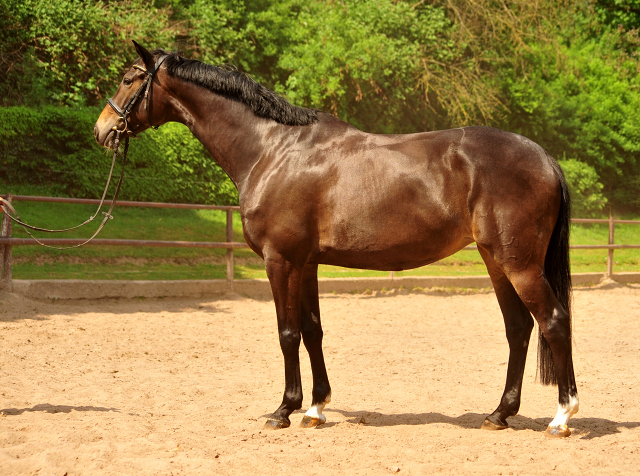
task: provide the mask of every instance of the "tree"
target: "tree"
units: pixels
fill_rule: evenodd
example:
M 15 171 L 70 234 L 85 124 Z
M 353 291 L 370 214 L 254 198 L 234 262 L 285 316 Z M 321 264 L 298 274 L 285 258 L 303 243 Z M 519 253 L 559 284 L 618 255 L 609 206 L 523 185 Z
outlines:
M 136 55 L 131 45 L 131 39 L 152 43 L 173 44 L 178 28 L 169 21 L 171 10 L 167 8 L 157 9 L 142 0 L 128 0 L 117 2 L 90 2 L 79 0 L 58 0 L 54 2 L 43 0 L 0 0 L 2 9 L 5 13 L 1 21 L 0 66 L 1 70 L 0 91 L 3 105 L 22 104 L 96 104 L 102 102 L 114 89 L 126 65 L 133 61 Z

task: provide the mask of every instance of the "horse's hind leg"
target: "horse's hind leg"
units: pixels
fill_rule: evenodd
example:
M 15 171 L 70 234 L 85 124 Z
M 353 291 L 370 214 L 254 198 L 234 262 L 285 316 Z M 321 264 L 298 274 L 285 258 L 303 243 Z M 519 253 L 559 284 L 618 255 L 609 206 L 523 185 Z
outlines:
M 301 422 L 301 427 L 314 427 L 324 423 L 326 419 L 322 412 L 326 404 L 331 401 L 331 391 L 326 370 L 322 348 L 323 332 L 320 317 L 317 274 L 317 265 L 306 265 L 303 271 L 301 321 L 302 335 L 303 341 L 309 355 L 313 378 L 312 404 Z
M 571 329 L 570 316 L 557 299 L 545 275 L 540 267 L 531 266 L 526 269 L 513 273 L 506 273 L 518 294 L 538 323 L 553 360 L 552 375 L 547 375 L 546 369 L 540 368 L 542 383 L 558 383 L 559 405 L 556 416 L 547 429 L 546 436 L 565 437 L 571 435 L 567 425 L 571 416 L 579 410 L 579 404 L 572 360 Z
M 505 389 L 498 407 L 492 414 L 485 419 L 482 429 L 497 430 L 508 428 L 506 418 L 517 414 L 520 406 L 522 383 L 530 337 L 533 326 L 533 319 L 529 311 L 520 298 L 502 270 L 489 255 L 486 251 L 479 248 L 480 253 L 484 260 L 490 275 L 497 298 L 504 318 L 506 333 L 510 351 Z
M 267 274 L 272 288 L 276 309 L 279 337 L 285 365 L 285 389 L 282 403 L 266 422 L 265 428 L 271 429 L 286 428 L 290 426 L 289 416 L 293 411 L 301 408 L 303 399 L 299 360 L 299 348 L 301 339 L 300 322 L 302 267 L 298 267 L 280 256 L 270 256 L 265 258 Z

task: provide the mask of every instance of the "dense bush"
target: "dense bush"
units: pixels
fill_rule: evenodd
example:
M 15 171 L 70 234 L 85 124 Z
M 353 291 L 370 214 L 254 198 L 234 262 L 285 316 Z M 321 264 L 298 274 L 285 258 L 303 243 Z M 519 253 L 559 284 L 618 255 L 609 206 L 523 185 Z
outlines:
M 100 112 L 98 108 L 69 108 L 48 106 L 40 109 L 21 107 L 0 108 L 0 155 L 2 163 L 0 179 L 7 184 L 47 184 L 53 186 L 53 190 L 74 197 L 99 198 L 104 186 L 113 155 L 98 145 L 93 136 L 93 126 Z M 171 122 L 156 131 L 149 131 L 131 141 L 126 175 L 120 198 L 132 200 L 221 204 L 237 203 L 237 192 L 227 176 L 185 126 Z
M 568 183 L 572 200 L 572 213 L 574 217 L 580 218 L 600 215 L 607 203 L 607 199 L 602 194 L 603 185 L 599 181 L 599 177 L 594 167 L 574 159 L 559 161 Z
M 621 43 L 620 34 L 610 34 L 598 40 L 577 41 L 570 45 L 562 45 L 553 51 L 546 47 L 532 49 L 530 62 L 539 64 L 527 77 L 512 76 L 506 83 L 505 89 L 513 109 L 506 126 L 538 142 L 557 158 L 572 157 L 592 167 L 604 186 L 603 193 L 619 207 L 640 209 L 640 116 L 636 113 L 640 108 L 640 82 L 636 64 L 632 61 L 603 56 L 608 42 Z

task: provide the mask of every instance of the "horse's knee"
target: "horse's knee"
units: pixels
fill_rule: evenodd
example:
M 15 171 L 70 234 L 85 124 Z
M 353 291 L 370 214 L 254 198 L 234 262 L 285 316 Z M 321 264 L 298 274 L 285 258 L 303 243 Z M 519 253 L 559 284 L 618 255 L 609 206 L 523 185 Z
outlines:
M 299 348 L 301 337 L 300 332 L 288 329 L 284 329 L 279 332 L 279 336 L 280 344 L 282 351 L 286 353 L 292 351 L 297 351 Z
M 323 337 L 323 332 L 319 317 L 312 312 L 307 313 L 309 314 L 303 313 L 301 321 L 302 338 L 303 338 L 305 345 L 321 342 Z

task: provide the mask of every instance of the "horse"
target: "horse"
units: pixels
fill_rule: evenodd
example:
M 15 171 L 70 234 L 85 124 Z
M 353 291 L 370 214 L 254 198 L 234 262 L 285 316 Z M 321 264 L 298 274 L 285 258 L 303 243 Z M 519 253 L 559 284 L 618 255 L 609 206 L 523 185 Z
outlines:
M 99 145 L 113 149 L 120 135 L 131 136 L 173 120 L 186 125 L 237 186 L 244 238 L 251 249 L 263 259 L 275 302 L 280 346 L 284 359 L 285 388 L 281 405 L 268 417 L 264 428 L 279 429 L 291 426 L 290 414 L 303 406 L 299 358 L 301 340 L 308 351 L 313 377 L 312 402 L 299 425 L 312 428 L 327 422 L 322 410 L 331 400 L 331 391 L 323 354 L 317 271 L 319 264 L 383 271 L 397 271 L 420 267 L 439 260 L 475 242 L 488 271 L 504 320 L 510 353 L 505 388 L 497 409 L 485 418 L 481 428 L 492 430 L 508 428 L 507 418 L 518 414 L 525 362 L 535 318 L 539 328 L 538 375 L 542 384 L 558 386 L 558 410 L 544 434 L 553 437 L 569 437 L 568 421 L 579 407 L 572 357 L 571 286 L 569 251 L 570 198 L 567 183 L 559 164 L 539 145 L 520 135 L 482 126 L 396 135 L 368 134 L 325 112 L 295 106 L 241 72 L 227 68 L 220 68 L 159 49 L 150 51 L 134 42 L 138 56 L 95 123 L 94 134 Z

